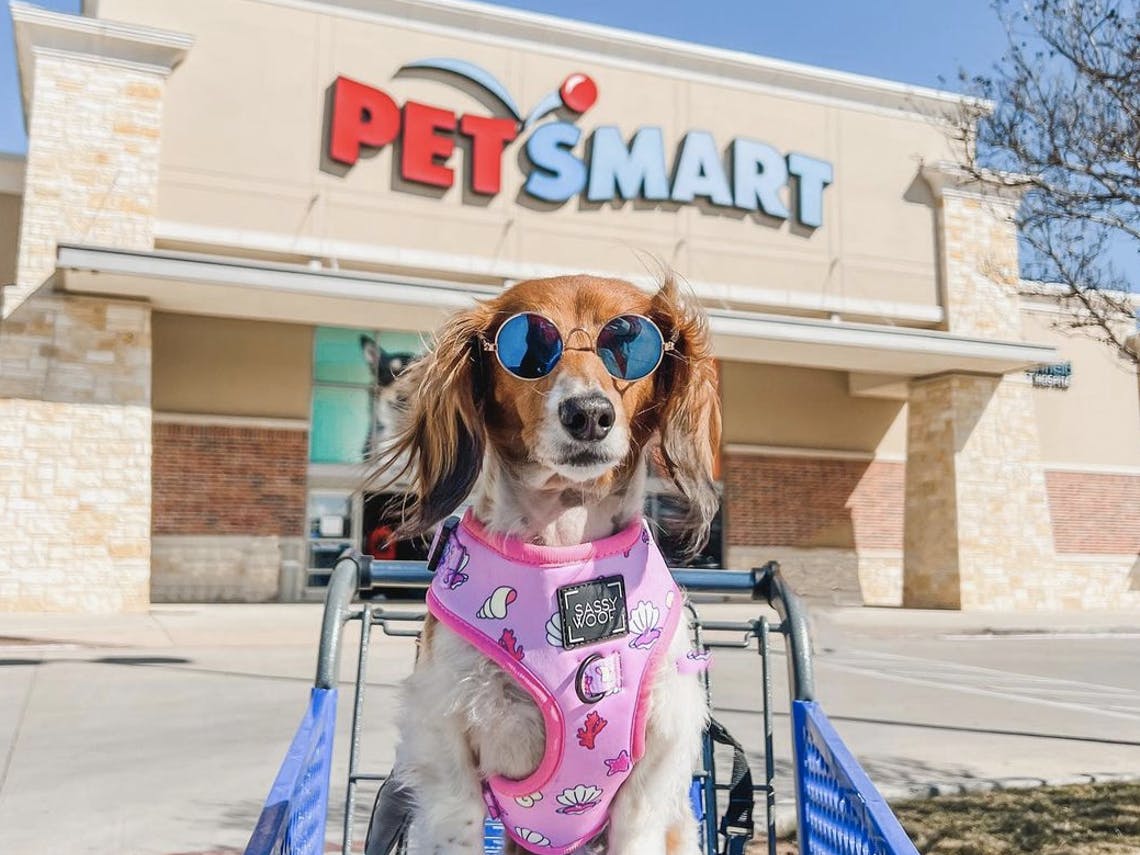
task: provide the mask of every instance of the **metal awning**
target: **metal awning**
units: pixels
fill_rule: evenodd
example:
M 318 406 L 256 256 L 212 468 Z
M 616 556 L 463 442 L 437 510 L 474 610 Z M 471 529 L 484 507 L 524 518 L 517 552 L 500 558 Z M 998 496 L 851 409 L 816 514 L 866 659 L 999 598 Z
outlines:
M 60 244 L 53 287 L 64 292 L 146 300 L 157 310 L 307 324 L 371 327 L 409 331 L 434 330 L 452 312 L 499 293 L 502 286 L 452 283 L 175 251 L 134 251 Z M 1006 373 L 1059 358 L 1052 346 L 962 336 L 930 330 L 709 309 L 715 354 L 722 359 L 800 366 L 903 378 L 951 372 Z

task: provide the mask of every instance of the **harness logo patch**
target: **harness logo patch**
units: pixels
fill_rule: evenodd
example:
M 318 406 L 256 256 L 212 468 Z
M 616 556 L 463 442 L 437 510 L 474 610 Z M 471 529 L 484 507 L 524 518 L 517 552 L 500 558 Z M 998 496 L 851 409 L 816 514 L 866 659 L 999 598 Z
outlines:
M 628 623 L 624 579 L 620 575 L 560 588 L 557 592 L 561 623 L 563 646 L 569 648 L 602 641 L 628 634 Z

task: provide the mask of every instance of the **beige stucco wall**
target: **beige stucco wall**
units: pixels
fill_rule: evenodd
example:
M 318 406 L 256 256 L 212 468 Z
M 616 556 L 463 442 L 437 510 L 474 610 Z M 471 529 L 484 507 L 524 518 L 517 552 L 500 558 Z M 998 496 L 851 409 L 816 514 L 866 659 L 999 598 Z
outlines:
M 398 22 L 249 0 L 200 0 L 192 4 L 138 0 L 100 0 L 99 15 L 193 33 L 196 45 L 169 83 L 165 106 L 159 221 L 270 233 L 294 240 L 336 240 L 526 263 L 636 273 L 642 270 L 637 251 L 650 251 L 694 280 L 841 296 L 937 304 L 934 217 L 926 185 L 915 179 L 918 162 L 949 157 L 948 142 L 928 119 L 816 101 L 727 81 L 698 81 L 598 56 L 573 56 L 546 45 L 518 47 L 481 42 L 478 34 L 429 32 Z M 824 226 L 814 231 L 701 206 L 591 205 L 576 198 L 555 210 L 515 199 L 525 177 L 517 164 L 523 140 L 515 141 L 504 155 L 504 190 L 490 201 L 464 199 L 462 153 L 458 147 L 449 164 L 456 168 L 456 184 L 440 197 L 428 190 L 393 191 L 392 148 L 388 147 L 339 176 L 320 171 L 326 90 L 339 73 L 390 91 L 399 103 L 411 98 L 465 112 L 487 113 L 486 107 L 464 92 L 435 80 L 394 74 L 406 61 L 455 56 L 481 65 L 503 81 L 525 111 L 574 71 L 588 71 L 601 90 L 597 104 L 577 122 L 587 134 L 600 125 L 615 124 L 628 136 L 643 124 L 663 126 L 668 160 L 686 130 L 710 130 L 722 149 L 739 136 L 832 161 L 837 180 L 824 194 Z
M 847 372 L 723 361 L 721 365 L 722 396 L 725 404 L 724 421 L 724 442 L 784 447 L 809 450 L 836 450 L 871 453 L 900 458 L 906 454 L 905 402 L 850 396 Z
M 5 285 L 14 281 L 16 273 L 22 197 L 17 195 L 0 194 L 0 285 Z
M 1117 356 L 1108 346 L 1086 335 L 1057 325 L 1065 318 L 1043 306 L 1040 310 L 1022 312 L 1022 325 L 1028 340 L 1051 344 L 1058 349 L 1060 361 L 1072 361 L 1072 375 L 1070 389 L 1034 388 L 1033 397 L 1039 427 L 1043 461 L 1047 465 L 1058 464 L 1132 467 L 1140 466 L 1140 386 L 1136 368 Z
M 153 314 L 153 406 L 157 412 L 309 419 L 312 352 L 312 327 L 163 313 Z

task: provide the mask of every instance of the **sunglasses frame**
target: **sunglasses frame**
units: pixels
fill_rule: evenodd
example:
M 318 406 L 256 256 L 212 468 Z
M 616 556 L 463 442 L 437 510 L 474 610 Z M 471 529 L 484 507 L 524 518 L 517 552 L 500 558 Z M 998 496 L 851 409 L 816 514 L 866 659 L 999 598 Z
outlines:
M 539 317 L 547 322 L 557 331 L 562 347 L 562 352 L 558 358 L 559 363 L 567 350 L 588 351 L 598 354 L 597 340 L 601 333 L 610 323 L 619 318 L 628 317 L 645 321 L 657 331 L 662 343 L 661 349 L 654 367 L 639 378 L 629 379 L 613 375 L 606 366 L 607 373 L 616 380 L 631 383 L 640 381 L 652 375 L 660 366 L 664 359 L 666 353 L 674 352 L 678 336 L 675 331 L 670 339 L 666 340 L 659 326 L 649 317 L 636 313 L 619 313 L 603 323 L 592 339 L 592 346 L 588 348 L 578 347 L 572 348 L 567 346 L 567 338 L 578 330 L 588 335 L 584 328 L 576 327 L 564 335 L 562 331 L 553 320 L 539 312 L 529 311 L 521 311 L 508 316 L 499 326 L 495 334 L 494 341 L 488 341 L 481 332 L 479 336 L 483 352 L 493 352 L 499 365 L 514 378 L 528 382 L 534 382 L 545 379 L 549 374 L 533 378 L 523 377 L 517 374 L 505 365 L 499 352 L 498 338 L 508 323 L 516 318 L 531 315 Z

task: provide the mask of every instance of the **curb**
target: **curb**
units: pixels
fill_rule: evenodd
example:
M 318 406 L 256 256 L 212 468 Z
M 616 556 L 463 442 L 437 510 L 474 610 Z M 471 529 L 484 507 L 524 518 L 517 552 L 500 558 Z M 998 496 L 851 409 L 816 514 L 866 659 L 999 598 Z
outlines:
M 941 640 L 954 641 L 983 640 L 1054 640 L 1112 638 L 1116 639 L 1140 637 L 1140 626 L 1109 626 L 1107 627 L 1057 627 L 1046 629 L 1020 628 L 986 628 L 974 631 L 945 632 L 936 637 Z
M 1021 790 L 1048 787 L 1115 783 L 1127 783 L 1140 781 L 1140 774 L 1120 773 L 1071 774 L 1048 779 L 1024 776 L 949 783 L 915 784 L 880 788 L 880 793 L 890 803 L 900 801 L 1005 790 Z

